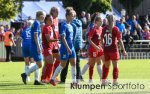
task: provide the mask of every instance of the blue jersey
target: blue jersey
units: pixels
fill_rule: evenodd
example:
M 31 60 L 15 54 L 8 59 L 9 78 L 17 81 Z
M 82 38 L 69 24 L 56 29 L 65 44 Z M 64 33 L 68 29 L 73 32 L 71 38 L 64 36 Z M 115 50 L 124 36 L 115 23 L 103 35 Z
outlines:
M 34 22 L 31 29 L 31 42 L 32 44 L 36 44 L 34 37 L 34 33 L 38 33 L 38 40 L 40 44 L 42 43 L 41 38 L 41 31 L 40 22 L 36 20 L 35 22 L 34 20 Z
M 22 44 L 24 46 L 29 44 L 30 46 L 31 42 L 31 27 L 27 27 L 29 28 L 24 29 L 22 33 L 21 32 L 21 37 L 23 41 Z
M 62 24 L 60 30 L 60 36 L 61 38 L 63 34 L 64 35 L 67 42 L 71 50 L 73 47 L 73 28 L 71 24 L 67 24 L 66 22 Z M 62 43 L 62 38 L 61 41 L 61 46 L 62 48 L 66 48 L 63 42 Z

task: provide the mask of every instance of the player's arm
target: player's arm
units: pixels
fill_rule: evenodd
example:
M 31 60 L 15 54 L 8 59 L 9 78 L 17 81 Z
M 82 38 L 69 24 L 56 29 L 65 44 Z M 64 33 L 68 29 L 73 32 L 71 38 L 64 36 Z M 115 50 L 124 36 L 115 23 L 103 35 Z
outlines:
M 34 39 L 38 49 L 38 54 L 42 53 L 42 48 L 41 50 L 40 44 L 38 40 L 38 32 L 34 32 Z
M 12 42 L 15 47 L 16 45 L 14 41 L 14 35 L 12 34 L 10 34 L 9 37 Z
M 69 54 L 72 54 L 71 49 L 70 49 L 68 44 L 65 38 L 65 37 L 64 33 L 61 37 L 62 39 L 62 41 L 65 46 L 66 47 Z
M 50 38 L 50 34 L 45 34 L 46 40 L 49 42 L 55 42 L 60 40 L 58 39 L 52 39 Z
M 127 52 L 125 50 L 124 45 L 122 39 L 121 40 L 120 38 L 119 43 L 123 52 L 124 56 L 127 56 Z
M 90 39 L 92 38 L 88 37 L 88 41 L 95 49 L 99 51 L 101 49 Z

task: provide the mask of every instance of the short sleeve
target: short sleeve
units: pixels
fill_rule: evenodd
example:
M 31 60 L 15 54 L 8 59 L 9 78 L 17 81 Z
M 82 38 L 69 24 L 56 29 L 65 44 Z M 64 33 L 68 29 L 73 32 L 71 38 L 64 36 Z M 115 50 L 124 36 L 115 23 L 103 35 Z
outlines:
M 95 29 L 94 28 L 90 30 L 88 34 L 88 38 L 92 38 L 95 32 Z
M 67 36 L 66 35 L 66 25 L 64 24 L 62 24 L 60 30 L 60 37 L 63 35 Z
M 104 27 L 102 28 L 101 39 L 105 38 L 104 37 L 104 32 L 106 31 L 106 27 Z
M 39 29 L 40 25 L 36 20 L 34 23 L 33 29 L 34 27 L 34 32 L 39 32 L 40 30 Z
M 50 34 L 51 32 L 50 28 L 49 30 L 48 27 L 44 28 L 43 29 L 43 33 L 46 34 Z

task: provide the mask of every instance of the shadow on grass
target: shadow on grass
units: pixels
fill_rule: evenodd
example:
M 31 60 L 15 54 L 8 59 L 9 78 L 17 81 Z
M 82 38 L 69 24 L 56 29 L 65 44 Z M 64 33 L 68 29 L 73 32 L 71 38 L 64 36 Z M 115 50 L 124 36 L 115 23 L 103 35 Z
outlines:
M 44 89 L 65 89 L 65 87 L 63 86 L 56 86 L 56 87 L 49 85 L 51 84 L 43 85 L 35 85 L 31 84 L 25 85 L 22 83 L 13 83 L 9 82 L 11 83 L 0 83 L 0 91 L 3 90 L 31 90 Z

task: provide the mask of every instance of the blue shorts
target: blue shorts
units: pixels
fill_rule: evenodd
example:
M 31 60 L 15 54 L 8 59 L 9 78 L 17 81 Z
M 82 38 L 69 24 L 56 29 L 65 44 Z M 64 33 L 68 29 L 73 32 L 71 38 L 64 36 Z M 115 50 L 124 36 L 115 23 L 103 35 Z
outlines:
M 32 57 L 31 52 L 31 45 L 23 45 L 22 48 L 23 56 L 24 58 L 29 57 L 31 58 Z
M 66 48 L 60 47 L 60 60 L 69 60 L 71 58 L 76 58 L 76 53 L 74 48 L 71 49 L 72 53 L 73 54 L 70 54 L 68 53 Z
M 37 46 L 33 44 L 31 46 L 31 51 L 32 49 L 31 54 L 32 56 L 36 62 L 42 62 L 43 61 L 43 57 L 42 53 L 40 54 L 38 54 Z

